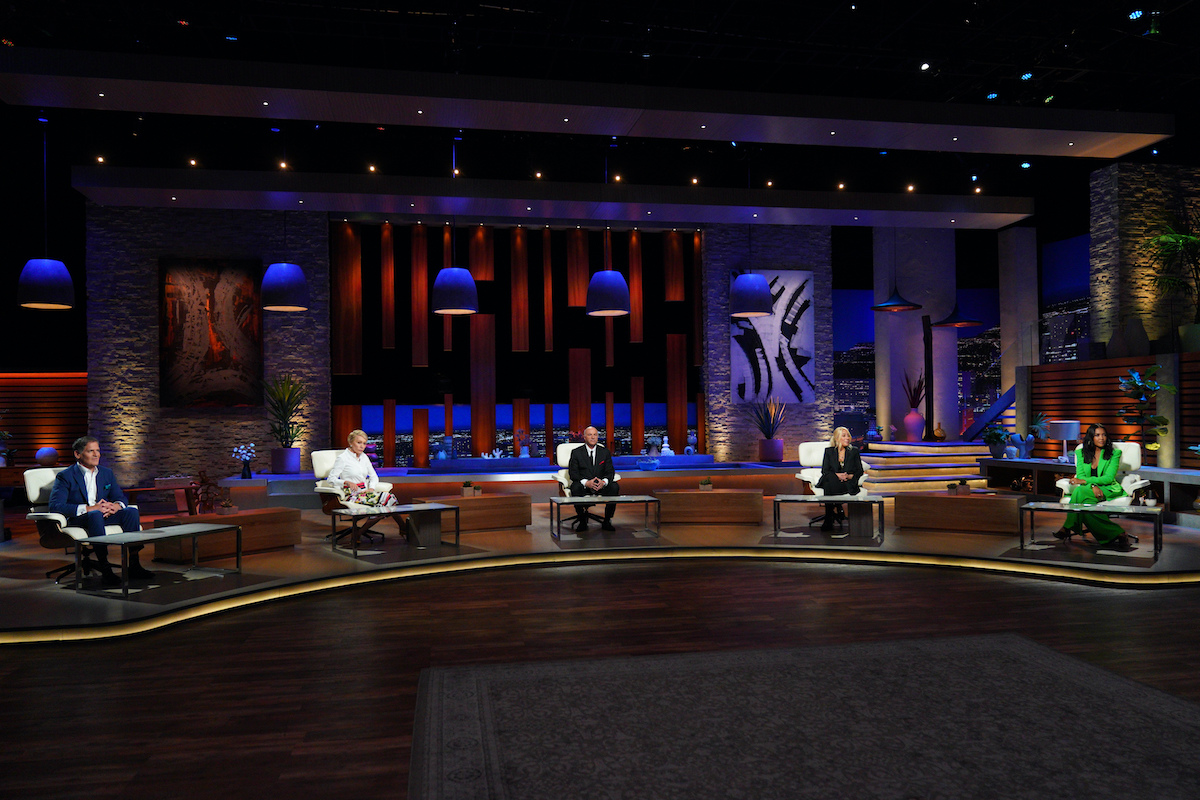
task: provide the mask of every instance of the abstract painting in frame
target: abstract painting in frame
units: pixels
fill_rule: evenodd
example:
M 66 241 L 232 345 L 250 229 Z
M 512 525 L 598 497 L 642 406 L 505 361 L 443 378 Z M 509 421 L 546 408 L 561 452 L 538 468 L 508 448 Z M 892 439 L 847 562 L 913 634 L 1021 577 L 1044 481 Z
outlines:
M 259 260 L 164 258 L 160 260 L 160 407 L 204 407 L 259 406 L 263 401 L 262 314 L 258 289 L 262 266 Z
M 802 270 L 776 270 L 749 270 L 766 277 L 772 294 L 773 314 L 769 316 L 734 319 L 731 325 L 730 355 L 732 400 L 735 404 L 763 401 L 774 396 L 788 403 L 809 404 L 816 400 L 813 378 L 814 331 L 813 316 L 813 272 Z

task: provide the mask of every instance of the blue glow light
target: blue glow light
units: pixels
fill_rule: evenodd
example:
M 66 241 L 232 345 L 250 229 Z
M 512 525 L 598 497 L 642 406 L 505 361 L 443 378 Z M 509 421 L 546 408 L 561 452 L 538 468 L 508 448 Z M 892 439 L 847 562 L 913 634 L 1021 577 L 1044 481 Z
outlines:
M 993 100 L 997 99 L 999 95 L 995 92 L 990 92 L 986 97 L 987 100 Z
M 238 41 L 238 37 L 236 36 L 224 36 L 225 40 L 230 41 Z
M 1129 20 L 1137 20 L 1143 15 L 1143 11 L 1139 9 L 1140 10 L 1135 10 L 1129 13 Z
M 888 151 L 884 150 L 880 150 L 882 151 L 879 151 L 879 155 L 884 156 L 888 155 Z
M 280 128 L 276 127 L 272 127 L 270 130 L 272 131 L 270 132 L 276 132 L 276 133 L 280 132 Z
M 1031 80 L 1033 76 L 1032 72 L 1025 72 L 1020 76 L 1022 81 L 1026 81 Z
M 1028 169 L 1031 167 L 1031 163 L 1027 161 L 1023 161 L 1025 162 L 1021 162 L 1020 167 L 1023 169 Z

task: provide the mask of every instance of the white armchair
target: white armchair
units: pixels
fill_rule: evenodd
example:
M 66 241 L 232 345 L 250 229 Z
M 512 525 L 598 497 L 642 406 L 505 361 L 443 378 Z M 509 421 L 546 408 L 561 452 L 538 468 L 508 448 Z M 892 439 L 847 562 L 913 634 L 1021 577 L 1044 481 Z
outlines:
M 568 468 L 570 456 L 575 449 L 585 446 L 582 442 L 569 442 L 559 444 L 556 449 L 556 463 L 560 468 L 554 475 L 555 479 L 559 485 L 560 491 L 559 496 L 568 497 L 572 496 L 570 491 L 571 481 Z M 563 521 L 570 522 L 575 521 L 582 515 L 587 514 L 587 510 L 590 506 L 578 507 L 576 515 Z M 588 514 L 595 522 L 603 519 L 596 515 Z M 614 474 L 613 482 L 619 482 L 622 477 L 618 474 Z
M 343 451 L 339 450 L 316 450 L 310 454 L 316 480 L 315 490 L 321 497 L 323 512 L 331 517 L 331 536 L 335 539 L 350 532 L 351 527 L 338 532 L 333 511 L 354 505 L 347 501 L 347 495 L 341 481 L 331 481 L 327 479 L 337 457 Z M 380 481 L 375 486 L 381 491 L 390 492 L 393 484 Z M 360 527 L 360 533 L 364 533 L 371 523 L 364 527 Z
M 798 447 L 798 459 L 802 467 L 800 472 L 796 473 L 796 477 L 807 484 L 814 495 L 822 498 L 826 492 L 816 484 L 820 479 L 824 453 L 829 445 L 826 441 L 801 443 Z M 867 491 L 861 486 L 866 477 L 865 471 L 858 481 L 857 490 L 851 495 L 864 495 Z M 824 521 L 825 514 L 815 515 L 809 522 L 810 525 Z
M 1125 495 L 1106 502 L 1114 506 L 1131 506 L 1135 491 L 1150 486 L 1150 481 L 1142 478 L 1136 472 L 1141 466 L 1141 448 L 1137 442 L 1114 442 L 1113 445 L 1120 453 L 1118 476 Z M 1061 504 L 1069 505 L 1072 488 L 1069 477 L 1056 480 L 1056 487 L 1062 492 Z M 1136 535 L 1128 534 L 1135 541 L 1139 541 Z M 1075 449 L 1080 450 L 1081 445 Z
M 55 478 L 66 467 L 31 468 L 23 473 L 27 496 L 32 508 L 26 518 L 34 522 L 39 535 L 39 544 L 48 549 L 62 549 L 69 554 L 77 545 L 77 541 L 88 537 L 85 528 L 67 525 L 67 516 L 49 511 L 48 505 Z M 45 577 L 49 578 L 58 573 L 56 584 L 75 571 L 74 562 L 47 572 Z M 105 525 L 105 534 L 118 534 L 122 532 L 121 525 Z M 92 570 L 92 563 L 88 560 L 83 560 L 83 568 L 85 575 Z

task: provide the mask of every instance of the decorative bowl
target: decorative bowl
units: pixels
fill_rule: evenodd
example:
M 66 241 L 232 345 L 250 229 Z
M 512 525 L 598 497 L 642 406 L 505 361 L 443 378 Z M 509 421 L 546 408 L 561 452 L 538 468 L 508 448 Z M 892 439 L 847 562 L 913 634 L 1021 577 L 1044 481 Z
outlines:
M 637 461 L 637 465 L 641 471 L 653 471 L 658 469 L 660 463 L 658 458 L 642 458 Z

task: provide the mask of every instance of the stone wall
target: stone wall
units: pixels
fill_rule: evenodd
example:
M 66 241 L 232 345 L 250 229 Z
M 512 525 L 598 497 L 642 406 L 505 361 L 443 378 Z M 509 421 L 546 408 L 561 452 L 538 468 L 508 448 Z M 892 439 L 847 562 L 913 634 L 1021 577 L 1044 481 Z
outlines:
M 87 206 L 88 431 L 100 439 L 104 459 L 124 486 L 147 483 L 157 476 L 205 471 L 214 479 L 238 473 L 239 465 L 230 457 L 234 445 L 254 442 L 259 455 L 252 468 L 269 471 L 269 452 L 273 445 L 264 408 L 159 408 L 159 258 L 175 257 L 278 260 L 298 262 L 306 273 L 310 295 L 310 310 L 298 313 L 263 312 L 264 380 L 288 371 L 305 380 L 312 390 L 302 419 L 308 428 L 301 440 L 304 470 L 309 468 L 310 443 L 326 447 L 330 423 L 329 225 L 325 213 L 287 212 L 285 229 L 283 212 Z
M 1200 209 L 1200 169 L 1170 165 L 1117 163 L 1093 172 L 1090 183 L 1090 277 L 1091 337 L 1094 342 L 1107 342 L 1132 319 L 1140 319 L 1149 340 L 1168 339 L 1166 349 L 1170 349 L 1172 329 L 1177 325 L 1190 322 L 1195 307 L 1188 303 L 1163 298 L 1153 285 L 1153 272 L 1141 248 L 1147 236 L 1168 212 L 1177 213 L 1186 207 L 1195 212 Z
M 796 460 L 796 447 L 802 442 L 829 438 L 834 423 L 833 370 L 831 236 L 829 226 L 754 226 L 752 240 L 745 226 L 715 225 L 705 229 L 703 241 L 705 352 L 702 376 L 706 398 L 706 431 L 708 451 L 720 461 L 756 460 L 760 433 L 732 404 L 730 341 L 729 289 L 733 272 L 738 268 L 811 270 L 814 274 L 814 324 L 816 403 L 790 406 L 780 436 L 785 441 L 784 460 Z

